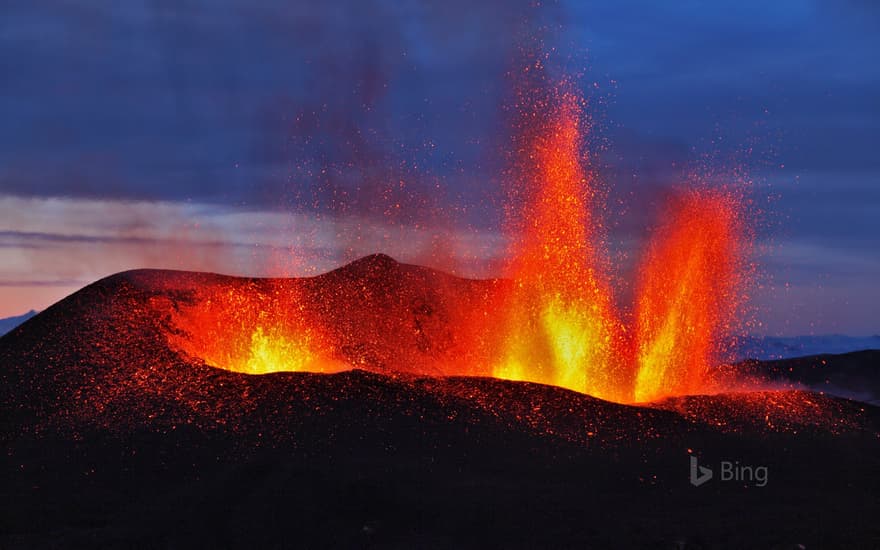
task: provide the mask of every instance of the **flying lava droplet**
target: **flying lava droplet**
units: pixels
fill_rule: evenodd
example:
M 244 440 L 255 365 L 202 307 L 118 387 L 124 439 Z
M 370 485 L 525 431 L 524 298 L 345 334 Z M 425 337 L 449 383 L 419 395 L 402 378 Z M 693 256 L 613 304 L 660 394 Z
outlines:
M 548 110 L 536 118 L 536 127 L 528 128 L 531 140 L 520 179 L 514 183 L 527 188 L 527 205 L 519 222 L 520 234 L 514 238 L 512 269 L 515 288 L 506 305 L 506 331 L 500 363 L 492 370 L 495 377 L 539 382 L 564 387 L 610 400 L 627 401 L 631 377 L 624 357 L 623 328 L 615 311 L 610 287 L 603 277 L 592 203 L 597 195 L 595 177 L 583 170 L 581 152 L 582 98 L 571 92 L 556 92 Z
M 564 387 L 612 401 L 630 403 L 656 400 L 669 396 L 713 391 L 718 388 L 711 369 L 720 361 L 745 299 L 747 236 L 743 228 L 741 197 L 734 192 L 692 185 L 670 201 L 662 224 L 650 239 L 638 272 L 633 328 L 622 323 L 604 267 L 603 244 L 599 181 L 583 165 L 590 160 L 583 153 L 583 99 L 564 85 L 538 102 L 540 108 L 530 120 L 519 179 L 512 183 L 526 189 L 527 201 L 520 215 L 511 265 L 515 287 L 505 305 L 506 316 L 500 361 L 492 371 L 495 377 L 538 382 Z
M 508 178 L 514 197 L 507 206 L 512 247 L 508 264 L 512 285 L 498 285 L 487 305 L 476 307 L 439 288 L 445 310 L 459 314 L 448 343 L 461 346 L 453 358 L 424 343 L 426 320 L 416 320 L 411 336 L 417 342 L 418 364 L 402 366 L 408 372 L 455 375 L 486 374 L 499 378 L 536 382 L 563 387 L 611 401 L 633 403 L 720 389 L 712 374 L 736 325 L 744 301 L 749 272 L 745 264 L 750 242 L 744 229 L 741 194 L 692 182 L 672 200 L 649 241 L 639 268 L 631 312 L 616 303 L 605 242 L 603 190 L 584 150 L 584 136 L 589 127 L 582 96 L 565 83 L 549 90 L 539 100 L 519 106 L 529 111 L 515 145 L 519 168 Z M 334 372 L 352 367 L 352 359 L 339 350 L 369 358 L 379 339 L 385 348 L 397 350 L 388 360 L 358 363 L 359 367 L 395 370 L 394 360 L 402 363 L 408 336 L 398 328 L 410 326 L 412 309 L 397 310 L 395 330 L 367 330 L 364 322 L 352 324 L 344 335 L 336 324 L 324 325 L 333 315 L 314 315 L 327 296 L 303 300 L 294 281 L 275 287 L 259 286 L 198 297 L 175 313 L 175 328 L 169 337 L 178 349 L 213 366 L 251 374 L 286 371 Z M 389 315 L 396 296 L 378 294 L 372 307 Z M 363 308 L 369 292 L 357 297 Z

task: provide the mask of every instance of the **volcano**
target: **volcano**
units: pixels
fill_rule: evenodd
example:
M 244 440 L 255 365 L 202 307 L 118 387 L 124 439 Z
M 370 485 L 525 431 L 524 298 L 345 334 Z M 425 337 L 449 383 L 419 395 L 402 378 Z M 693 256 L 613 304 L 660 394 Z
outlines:
M 247 279 L 212 274 L 150 270 L 127 271 L 89 285 L 0 338 L 0 406 L 3 421 L 2 546 L 7 547 L 114 545 L 423 546 L 543 546 L 701 548 L 877 547 L 880 537 L 876 524 L 880 462 L 880 409 L 868 404 L 785 387 L 779 378 L 752 391 L 670 396 L 637 405 L 612 402 L 554 385 L 498 379 L 481 364 L 492 343 L 474 345 L 480 324 L 494 323 L 498 296 L 510 292 L 510 280 L 472 280 L 374 255 L 317 277 L 298 279 Z M 691 457 L 714 471 L 714 479 L 695 487 L 688 476 Z M 785 366 L 776 361 L 765 370 L 784 376 Z

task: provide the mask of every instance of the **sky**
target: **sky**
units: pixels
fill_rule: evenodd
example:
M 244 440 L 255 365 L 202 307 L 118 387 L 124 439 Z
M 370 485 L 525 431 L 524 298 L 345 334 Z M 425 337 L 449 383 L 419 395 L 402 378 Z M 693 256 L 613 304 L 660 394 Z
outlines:
M 377 0 L 328 2 L 177 0 L 56 2 L 50 7 L 26 0 L 6 0 L 0 28 L 0 318 L 42 308 L 98 278 L 126 269 L 149 267 L 204 270 L 258 276 L 313 274 L 380 250 L 402 260 L 438 266 L 469 276 L 496 275 L 504 254 L 500 200 L 510 135 L 511 73 L 522 67 L 524 45 L 539 39 L 558 73 L 571 75 L 586 94 L 594 122 L 593 142 L 600 178 L 609 190 L 609 246 L 626 280 L 665 194 L 696 168 L 747 175 L 753 200 L 761 277 L 753 290 L 762 333 L 773 335 L 840 333 L 865 335 L 879 332 L 880 276 L 880 72 L 880 8 L 869 0 L 660 2 L 636 0 L 609 2 L 569 1 L 408 2 Z

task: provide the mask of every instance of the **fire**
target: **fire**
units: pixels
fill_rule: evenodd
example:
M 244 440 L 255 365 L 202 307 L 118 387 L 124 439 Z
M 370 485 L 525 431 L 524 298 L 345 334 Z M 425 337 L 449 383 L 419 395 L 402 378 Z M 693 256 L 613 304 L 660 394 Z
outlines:
M 529 141 L 528 156 L 519 185 L 532 189 L 515 245 L 512 267 L 515 288 L 507 305 L 508 311 L 501 362 L 492 370 L 495 377 L 540 382 L 560 386 L 607 399 L 628 400 L 629 375 L 621 353 L 623 328 L 614 309 L 610 287 L 601 277 L 600 255 L 594 230 L 598 223 L 591 216 L 593 201 L 597 194 L 595 178 L 583 169 L 581 154 L 581 98 L 573 93 L 558 93 L 558 103 L 548 117 L 548 122 L 535 130 Z
M 311 340 L 307 332 L 295 334 L 291 337 L 285 336 L 277 326 L 265 331 L 262 326 L 258 326 L 252 334 L 250 347 L 247 351 L 247 359 L 243 361 L 230 358 L 229 365 L 245 365 L 241 371 L 251 374 L 260 374 L 281 371 L 308 371 L 315 362 L 315 356 L 311 349 Z M 233 370 L 240 370 L 233 367 Z M 319 367 L 317 370 L 324 370 Z
M 328 345 L 318 329 L 319 324 L 308 318 L 298 300 L 298 293 L 292 289 L 277 288 L 268 293 L 253 287 L 246 289 L 228 288 L 198 298 L 197 303 L 180 309 L 174 320 L 176 329 L 170 338 L 175 347 L 211 366 L 249 374 L 262 374 L 283 371 L 335 372 L 347 368 L 332 358 L 332 346 Z
M 638 273 L 632 309 L 622 309 L 615 301 L 604 244 L 603 191 L 583 151 L 585 122 L 582 97 L 564 85 L 534 103 L 517 142 L 518 170 L 510 180 L 513 197 L 524 198 L 522 211 L 508 219 L 513 234 L 509 268 L 512 284 L 493 285 L 485 294 L 455 291 L 444 283 L 433 289 L 428 279 L 394 267 L 389 259 L 362 266 L 348 274 L 310 280 L 250 281 L 246 288 L 217 286 L 176 309 L 170 338 L 177 349 L 212 366 L 252 374 L 286 371 L 336 372 L 357 366 L 381 371 L 453 375 L 490 374 L 494 377 L 555 385 L 616 402 L 631 403 L 720 389 L 710 373 L 721 357 L 722 343 L 731 333 L 744 300 L 746 238 L 738 195 L 726 191 L 702 189 L 684 191 L 672 204 L 649 243 Z M 360 278 L 382 286 L 372 291 Z
M 602 266 L 601 238 L 597 181 L 581 164 L 589 160 L 580 153 L 582 143 L 581 98 L 572 92 L 553 92 L 550 101 L 541 103 L 547 121 L 529 136 L 523 176 L 517 185 L 533 190 L 525 208 L 515 242 L 513 266 L 514 290 L 505 305 L 507 315 L 499 362 L 492 371 L 495 377 L 538 382 L 564 387 L 609 400 L 628 403 L 650 401 L 669 396 L 718 390 L 710 371 L 720 360 L 723 342 L 730 334 L 744 301 L 746 236 L 743 227 L 740 200 L 734 193 L 707 189 L 687 190 L 670 205 L 665 224 L 653 235 L 639 269 L 632 328 L 623 323 Z
M 635 401 L 648 401 L 671 395 L 694 393 L 702 388 L 710 375 L 709 368 L 718 362 L 721 343 L 733 324 L 742 302 L 743 269 L 742 246 L 747 241 L 740 218 L 738 200 L 733 194 L 710 190 L 690 190 L 676 200 L 670 210 L 667 224 L 660 229 L 651 242 L 641 268 L 636 313 L 636 326 L 638 371 L 635 387 Z

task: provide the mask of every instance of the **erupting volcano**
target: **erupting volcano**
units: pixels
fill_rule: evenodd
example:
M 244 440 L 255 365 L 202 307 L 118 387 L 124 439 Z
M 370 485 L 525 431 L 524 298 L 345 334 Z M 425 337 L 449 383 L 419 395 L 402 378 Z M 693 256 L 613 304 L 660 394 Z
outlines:
M 698 185 L 686 186 L 670 202 L 642 260 L 635 302 L 631 308 L 619 308 L 610 279 L 601 184 L 590 167 L 582 133 L 590 128 L 584 114 L 584 99 L 564 84 L 535 103 L 517 141 L 519 158 L 510 180 L 509 228 L 511 247 L 507 269 L 510 279 L 489 284 L 482 298 L 441 295 L 452 355 L 440 349 L 422 349 L 417 359 L 402 353 L 377 362 L 368 355 L 351 355 L 350 338 L 322 303 L 346 290 L 309 290 L 309 283 L 292 281 L 199 293 L 198 299 L 174 312 L 168 340 L 174 348 L 213 367 L 254 374 L 282 371 L 332 372 L 358 367 L 374 370 L 452 375 L 481 375 L 555 385 L 611 401 L 626 403 L 649 401 L 671 396 L 731 390 L 735 380 L 720 386 L 713 373 L 736 327 L 748 284 L 745 268 L 749 249 L 739 194 Z M 407 327 L 404 319 L 373 320 L 394 327 L 364 336 L 367 326 L 351 326 L 347 329 L 370 346 L 405 348 L 408 331 L 419 337 L 427 328 L 419 324 Z
M 636 310 L 636 359 L 638 367 L 635 385 L 635 401 L 646 401 L 665 396 L 705 392 L 711 379 L 711 367 L 716 365 L 737 321 L 736 314 L 742 310 L 747 284 L 745 267 L 748 248 L 738 198 L 722 191 L 692 190 L 675 200 L 666 216 L 666 223 L 652 240 L 640 271 Z
M 806 365 L 745 363 L 725 366 L 727 348 L 742 326 L 754 269 L 750 263 L 752 239 L 740 188 L 685 181 L 658 214 L 635 271 L 631 302 L 613 282 L 623 277 L 610 260 L 604 189 L 583 147 L 589 126 L 582 97 L 564 84 L 525 108 L 506 205 L 509 250 L 503 279 L 468 279 L 375 254 L 315 277 L 263 279 L 166 270 L 134 270 L 103 278 L 59 302 L 0 339 L 0 415 L 3 419 L 3 521 L 12 526 L 11 545 L 46 546 L 60 533 L 83 545 L 97 537 L 163 546 L 252 546 L 333 541 L 337 546 L 454 547 L 463 545 L 620 547 L 619 533 L 632 534 L 642 548 L 656 533 L 680 548 L 678 533 L 698 528 L 734 547 L 746 547 L 751 533 L 732 532 L 726 522 L 746 509 L 759 520 L 758 536 L 777 543 L 779 523 L 819 525 L 828 518 L 824 498 L 831 495 L 840 546 L 862 538 L 878 504 L 867 492 L 852 489 L 877 472 L 879 412 L 870 405 L 807 391 L 798 382 L 828 377 Z M 733 457 L 761 466 L 762 486 L 743 480 L 698 490 L 684 467 Z M 815 483 L 822 483 L 823 501 L 806 517 L 796 504 L 815 496 Z M 817 476 L 812 460 L 840 466 Z M 822 533 L 807 529 L 809 540 L 827 541 Z M 821 367 L 850 358 L 822 358 Z M 585 516 L 598 527 L 583 530 Z

